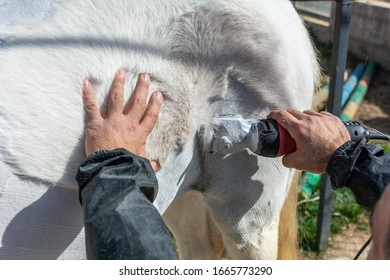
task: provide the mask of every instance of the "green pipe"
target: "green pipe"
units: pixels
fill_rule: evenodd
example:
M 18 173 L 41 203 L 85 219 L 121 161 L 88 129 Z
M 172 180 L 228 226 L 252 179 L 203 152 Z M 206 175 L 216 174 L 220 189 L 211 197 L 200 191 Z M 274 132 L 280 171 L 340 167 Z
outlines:
M 352 94 L 347 104 L 343 110 L 341 116 L 341 120 L 345 121 L 353 119 L 361 104 L 368 90 L 369 85 L 371 81 L 371 79 L 376 69 L 377 64 L 374 62 L 370 62 L 365 71 L 361 80 L 360 80 L 358 85 L 355 90 Z
M 312 195 L 312 193 L 313 189 L 320 185 L 321 178 L 321 174 L 316 174 L 308 172 L 305 172 L 301 180 L 300 187 L 300 189 L 303 193 L 306 198 L 310 198 Z

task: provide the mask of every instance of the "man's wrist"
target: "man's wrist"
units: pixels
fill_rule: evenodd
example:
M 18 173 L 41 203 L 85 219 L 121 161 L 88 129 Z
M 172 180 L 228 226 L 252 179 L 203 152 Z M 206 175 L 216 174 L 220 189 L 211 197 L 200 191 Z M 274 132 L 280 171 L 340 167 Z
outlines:
M 130 153 L 132 156 L 141 157 L 137 155 L 136 155 L 124 148 L 115 148 L 117 149 L 108 150 L 110 149 L 98 150 L 93 152 L 89 155 L 86 157 L 85 162 L 89 161 L 88 160 L 88 159 L 95 158 L 99 158 L 99 159 L 107 157 L 111 157 Z
M 113 150 L 105 150 L 97 151 L 88 156 L 86 160 L 81 164 L 77 172 L 76 176 L 76 180 L 79 186 L 79 197 L 81 203 L 81 194 L 83 190 L 90 180 L 98 174 L 104 167 L 108 166 L 112 167 L 117 166 L 124 165 L 128 168 L 131 168 L 131 166 L 136 165 L 141 166 L 145 173 L 147 178 L 154 178 L 155 181 L 155 174 L 150 164 L 149 160 L 135 154 L 123 148 L 118 148 Z M 155 189 L 152 196 L 144 194 L 152 201 L 153 201 L 157 192 Z

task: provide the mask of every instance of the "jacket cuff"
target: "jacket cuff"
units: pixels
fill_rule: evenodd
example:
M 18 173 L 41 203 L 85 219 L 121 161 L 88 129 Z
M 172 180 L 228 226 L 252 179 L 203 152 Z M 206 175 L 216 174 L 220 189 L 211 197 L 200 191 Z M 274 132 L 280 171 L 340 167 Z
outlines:
M 134 154 L 123 148 L 119 148 L 114 150 L 103 150 L 95 152 L 87 157 L 85 161 L 81 164 L 77 172 L 76 176 L 76 180 L 79 186 L 79 196 L 80 204 L 82 200 L 81 195 L 83 190 L 87 185 L 104 167 L 111 166 L 117 166 L 125 163 L 128 167 L 128 165 L 140 164 L 146 168 L 148 174 L 152 174 L 155 181 L 154 172 L 150 164 L 149 160 Z M 151 194 L 147 194 L 148 199 L 152 201 L 154 200 L 157 194 L 157 190 Z
M 347 182 L 359 156 L 367 140 L 363 139 L 358 142 L 349 141 L 344 144 L 338 148 L 329 161 L 326 170 L 330 177 L 332 184 L 335 189 L 343 187 Z
M 102 167 L 107 165 L 106 161 L 122 155 L 131 154 L 132 156 L 136 156 L 123 148 L 113 150 L 103 150 L 97 151 L 88 156 L 85 160 L 80 166 L 76 175 L 76 179 L 80 187 L 83 188 L 85 184 L 89 181 L 92 176 L 96 174 Z

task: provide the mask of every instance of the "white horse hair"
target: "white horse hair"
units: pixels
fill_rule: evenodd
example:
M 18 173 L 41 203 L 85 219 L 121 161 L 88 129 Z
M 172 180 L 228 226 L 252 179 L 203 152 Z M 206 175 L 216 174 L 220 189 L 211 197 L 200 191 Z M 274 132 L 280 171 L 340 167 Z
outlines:
M 105 111 L 106 98 L 115 73 L 120 68 L 126 69 L 127 77 L 125 99 L 128 100 L 138 75 L 143 72 L 151 73 L 151 92 L 158 90 L 164 94 L 164 101 L 159 120 L 147 143 L 147 158 L 160 161 L 161 169 L 158 173 L 159 191 L 155 205 L 162 215 L 180 195 L 190 190 L 196 190 L 202 205 L 181 202 L 175 211 L 168 210 L 165 217 L 177 240 L 182 258 L 210 258 L 213 245 L 197 245 L 195 238 L 191 239 L 189 229 L 195 228 L 208 238 L 206 225 L 187 220 L 186 211 L 199 218 L 208 211 L 230 257 L 246 259 L 276 259 L 279 216 L 293 172 L 282 166 L 281 160 L 259 157 L 247 150 L 232 154 L 225 152 L 210 155 L 208 150 L 218 116 L 225 114 L 239 114 L 245 118 L 259 119 L 264 117 L 273 109 L 295 108 L 300 109 L 310 108 L 312 95 L 319 73 L 316 56 L 305 28 L 289 0 L 162 0 L 158 1 L 124 0 L 111 1 L 101 0 L 52 0 L 36 1 L 18 0 L 12 1 L 0 0 L 0 259 L 85 259 L 83 222 L 74 175 L 84 158 L 83 145 L 83 112 L 81 94 L 82 79 L 88 78 L 92 81 L 93 91 L 102 111 Z M 180 222 L 181 215 L 188 224 L 188 228 Z

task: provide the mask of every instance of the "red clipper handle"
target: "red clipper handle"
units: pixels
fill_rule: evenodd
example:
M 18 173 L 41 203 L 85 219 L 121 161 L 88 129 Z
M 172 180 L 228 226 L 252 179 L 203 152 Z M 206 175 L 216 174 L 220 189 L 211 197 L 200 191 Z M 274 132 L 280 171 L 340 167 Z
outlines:
M 282 156 L 289 153 L 294 152 L 296 149 L 296 143 L 294 139 L 291 136 L 283 127 L 278 124 L 279 132 L 279 142 L 280 140 L 279 150 L 277 156 L 277 157 Z

